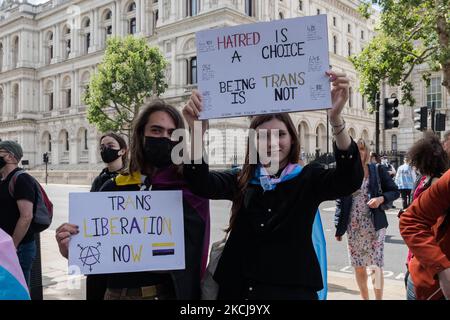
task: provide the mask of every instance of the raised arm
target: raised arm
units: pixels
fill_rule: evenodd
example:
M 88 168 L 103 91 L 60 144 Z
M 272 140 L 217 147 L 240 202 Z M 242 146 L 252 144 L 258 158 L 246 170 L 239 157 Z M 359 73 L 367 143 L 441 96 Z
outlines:
M 199 116 L 202 109 L 202 98 L 200 93 L 194 89 L 189 100 L 183 109 L 183 115 L 187 122 L 191 131 L 191 163 L 185 164 L 183 170 L 185 179 L 194 193 L 200 196 L 210 199 L 220 199 L 233 200 L 237 187 L 236 174 L 229 172 L 219 172 L 209 171 L 209 167 L 202 157 L 203 153 L 203 136 L 208 127 L 208 120 L 199 121 Z
M 328 71 L 327 74 L 330 78 L 332 85 L 331 95 L 332 99 L 332 107 L 328 112 L 329 120 L 332 127 L 333 135 L 335 139 L 334 150 L 336 161 L 336 169 L 324 170 L 318 172 L 314 181 L 314 186 L 323 201 L 327 200 L 331 200 L 348 195 L 360 188 L 364 174 L 360 159 L 358 147 L 352 140 L 349 135 L 343 118 L 341 114 L 348 99 L 349 80 L 344 73 L 339 73 L 332 71 Z

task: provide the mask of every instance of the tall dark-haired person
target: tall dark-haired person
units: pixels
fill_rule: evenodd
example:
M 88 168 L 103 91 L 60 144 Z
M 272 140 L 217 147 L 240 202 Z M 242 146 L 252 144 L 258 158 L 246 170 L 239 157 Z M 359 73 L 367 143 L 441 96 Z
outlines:
M 179 141 L 172 141 L 172 133 L 177 129 L 184 129 L 183 118 L 176 108 L 161 101 L 156 101 L 142 108 L 133 125 L 130 153 L 129 169 L 126 174 L 122 174 L 106 182 L 99 191 L 182 190 L 183 196 L 183 210 L 185 234 L 185 270 L 107 274 L 107 287 L 104 300 L 150 300 L 171 299 L 192 300 L 200 298 L 200 280 L 206 268 L 207 252 L 209 245 L 210 226 L 209 205 L 208 200 L 195 195 L 189 189 L 184 179 L 183 166 L 174 165 L 171 157 L 172 149 Z M 66 232 L 73 234 L 78 233 L 77 228 L 67 228 Z M 69 240 L 64 245 L 68 246 Z
M 184 169 L 185 177 L 194 191 L 199 195 L 211 199 L 225 199 L 233 201 L 229 230 L 229 236 L 213 277 L 219 285 L 218 300 L 249 299 L 253 300 L 270 299 L 317 300 L 317 294 L 323 287 L 322 276 L 312 240 L 312 227 L 319 203 L 350 194 L 360 187 L 363 177 L 363 171 L 357 147 L 348 134 L 341 113 L 348 98 L 348 78 L 343 74 L 328 71 L 327 75 L 332 83 L 332 108 L 328 112 L 335 137 L 334 147 L 337 164 L 335 169 L 325 169 L 321 166 L 308 165 L 303 168 L 298 164 L 300 151 L 300 146 L 296 130 L 289 114 L 274 114 L 253 117 L 250 126 L 251 132 L 255 132 L 255 139 L 249 139 L 246 158 L 243 168 L 240 172 L 220 172 L 210 171 L 207 162 L 194 156 L 194 164 L 185 164 Z M 202 108 L 202 96 L 195 90 L 182 112 L 192 130 Z M 257 161 L 250 161 L 257 149 Z M 199 142 L 192 139 L 193 151 Z M 203 130 L 206 130 L 207 122 L 203 120 Z

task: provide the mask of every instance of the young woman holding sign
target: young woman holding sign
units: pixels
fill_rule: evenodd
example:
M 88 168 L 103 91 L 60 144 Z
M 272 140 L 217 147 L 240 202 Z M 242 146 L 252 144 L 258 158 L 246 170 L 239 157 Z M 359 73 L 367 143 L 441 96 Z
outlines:
M 193 300 L 200 298 L 200 280 L 206 268 L 207 252 L 209 245 L 209 230 L 210 222 L 208 200 L 193 194 L 188 187 L 183 177 L 182 166 L 174 165 L 171 157 L 172 149 L 178 142 L 171 139 L 173 132 L 177 129 L 184 129 L 184 124 L 182 116 L 175 108 L 159 100 L 142 108 L 133 126 L 132 139 L 130 150 L 129 174 L 120 175 L 105 183 L 100 191 L 112 191 L 183 190 L 183 208 L 185 235 L 185 265 L 185 270 L 149 272 L 119 273 L 106 275 L 106 291 L 103 297 L 107 300 L 137 300 L 144 299 L 148 300 L 171 299 Z M 78 227 L 66 224 L 58 229 L 56 237 L 62 254 L 67 257 L 69 243 L 71 235 L 79 233 Z
M 332 83 L 332 107 L 328 112 L 335 138 L 336 169 L 324 169 L 320 166 L 308 165 L 303 168 L 298 165 L 300 146 L 295 128 L 289 114 L 278 114 L 257 116 L 252 119 L 250 129 L 256 130 L 256 142 L 249 140 L 245 163 L 241 172 L 212 172 L 204 161 L 193 158 L 202 164 L 190 164 L 184 166 L 184 175 L 191 187 L 198 195 L 211 199 L 227 199 L 233 201 L 228 238 L 214 276 L 219 285 L 219 299 L 317 299 L 317 292 L 323 288 L 321 273 L 311 238 L 313 224 L 317 209 L 321 202 L 338 198 L 352 193 L 360 187 L 363 177 L 363 171 L 357 147 L 348 134 L 341 113 L 348 98 L 349 79 L 343 74 L 330 71 L 326 73 Z M 202 108 L 202 96 L 194 90 L 183 111 L 184 116 L 192 130 Z M 270 162 L 262 162 L 263 156 L 260 152 L 261 148 L 267 148 L 268 154 L 271 158 Z M 258 148 L 257 163 L 250 163 L 250 153 Z M 203 120 L 203 131 L 207 129 L 207 122 Z M 196 141 L 192 141 L 194 151 Z

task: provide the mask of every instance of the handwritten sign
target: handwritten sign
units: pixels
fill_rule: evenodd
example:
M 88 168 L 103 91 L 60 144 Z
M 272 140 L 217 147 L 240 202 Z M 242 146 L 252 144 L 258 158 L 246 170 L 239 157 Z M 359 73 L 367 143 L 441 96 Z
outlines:
M 182 198 L 182 191 L 160 191 L 146 192 L 135 192 L 70 193 L 69 198 L 69 222 L 79 226 L 80 233 L 72 237 L 69 247 L 69 266 L 79 266 L 82 274 L 94 274 L 185 269 L 184 232 Z
M 324 71 L 329 69 L 327 22 L 326 14 L 315 16 L 244 25 L 196 32 L 198 75 L 198 87 L 203 96 L 204 111 L 200 115 L 201 119 L 247 116 L 261 114 L 327 109 L 331 107 L 330 82 Z

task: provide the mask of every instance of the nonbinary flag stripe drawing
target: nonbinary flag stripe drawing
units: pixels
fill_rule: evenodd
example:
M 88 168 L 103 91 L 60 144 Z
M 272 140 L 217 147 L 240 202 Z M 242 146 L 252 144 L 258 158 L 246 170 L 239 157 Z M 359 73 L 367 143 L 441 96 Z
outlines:
M 12 238 L 0 228 L 0 300 L 30 300 L 30 297 L 23 273 L 21 269 Z

